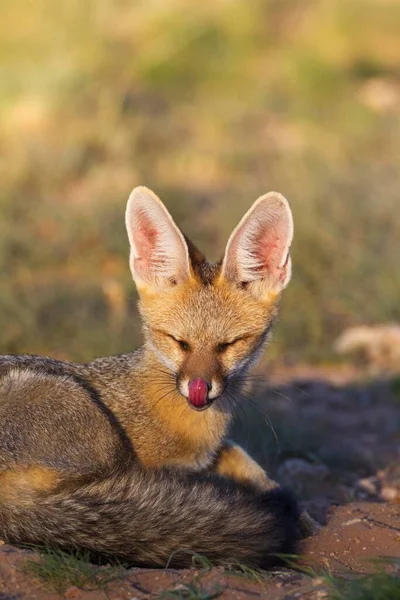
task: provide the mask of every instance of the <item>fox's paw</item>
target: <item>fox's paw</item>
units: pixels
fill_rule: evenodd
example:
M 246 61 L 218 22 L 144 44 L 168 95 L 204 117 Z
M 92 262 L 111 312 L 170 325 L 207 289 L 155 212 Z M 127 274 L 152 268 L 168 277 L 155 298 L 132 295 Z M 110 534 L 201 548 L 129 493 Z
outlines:
M 299 523 L 299 530 L 300 538 L 303 539 L 316 535 L 321 531 L 322 527 L 319 523 L 312 518 L 306 511 L 303 511 L 300 516 Z
M 321 531 L 322 527 L 319 523 L 312 518 L 305 510 L 300 514 L 299 521 L 299 535 L 300 539 L 304 539 L 316 535 Z M 279 484 L 273 480 L 268 478 L 263 471 L 264 475 L 264 479 L 260 478 L 257 482 L 253 480 L 253 484 L 258 487 L 264 491 L 267 491 L 275 489 L 280 488 Z
M 321 531 L 322 527 L 319 523 L 312 518 L 305 510 L 300 514 L 299 521 L 299 527 L 298 525 L 300 539 L 304 539 L 316 535 Z M 278 483 L 271 479 L 263 472 L 264 477 L 260 477 L 256 482 L 253 478 L 253 484 L 264 491 L 268 491 L 282 487 Z

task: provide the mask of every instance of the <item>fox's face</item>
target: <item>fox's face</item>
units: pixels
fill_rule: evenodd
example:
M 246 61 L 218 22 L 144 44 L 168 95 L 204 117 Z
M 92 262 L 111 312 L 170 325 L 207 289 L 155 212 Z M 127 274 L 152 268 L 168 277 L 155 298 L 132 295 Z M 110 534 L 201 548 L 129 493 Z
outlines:
M 257 358 L 274 319 L 280 294 L 290 279 L 291 267 L 289 251 L 293 233 L 293 226 L 290 208 L 284 196 L 273 192 L 258 199 L 233 232 L 228 242 L 223 260 L 215 265 L 208 264 L 202 254 L 184 237 L 159 199 L 148 189 L 140 187 L 133 191 L 128 202 L 126 220 L 131 249 L 130 267 L 140 295 L 140 309 L 143 318 L 147 345 L 157 358 L 162 372 L 168 372 L 178 391 L 195 410 L 203 410 L 219 399 L 232 399 L 250 364 Z

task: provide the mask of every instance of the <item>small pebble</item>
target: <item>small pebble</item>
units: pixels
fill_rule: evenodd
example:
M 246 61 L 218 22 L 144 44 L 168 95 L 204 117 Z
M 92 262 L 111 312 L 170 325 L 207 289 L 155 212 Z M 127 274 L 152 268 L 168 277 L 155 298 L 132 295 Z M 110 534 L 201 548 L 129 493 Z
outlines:
M 355 518 L 341 524 L 342 527 L 346 527 L 360 522 L 363 520 L 359 518 Z
M 398 496 L 398 492 L 395 488 L 387 486 L 381 490 L 380 496 L 383 500 L 387 501 L 391 501 L 395 500 Z
M 377 495 L 378 490 L 377 486 L 377 482 L 375 478 L 362 478 L 364 479 L 359 479 L 356 484 L 356 487 L 372 496 Z

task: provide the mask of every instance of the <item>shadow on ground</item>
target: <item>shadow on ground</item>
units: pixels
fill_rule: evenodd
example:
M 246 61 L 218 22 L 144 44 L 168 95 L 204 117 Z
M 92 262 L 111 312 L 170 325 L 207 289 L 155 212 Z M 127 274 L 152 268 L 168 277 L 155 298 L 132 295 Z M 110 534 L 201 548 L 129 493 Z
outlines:
M 400 492 L 400 393 L 397 379 L 365 380 L 361 379 L 337 383 L 330 374 L 303 376 L 296 375 L 295 379 L 280 384 L 275 375 L 272 384 L 266 385 L 261 376 L 255 376 L 250 383 L 251 391 L 247 393 L 238 411 L 232 434 L 266 469 L 269 474 L 283 484 L 293 488 L 309 511 L 319 520 L 326 522 L 331 507 L 359 500 L 368 501 L 395 501 Z

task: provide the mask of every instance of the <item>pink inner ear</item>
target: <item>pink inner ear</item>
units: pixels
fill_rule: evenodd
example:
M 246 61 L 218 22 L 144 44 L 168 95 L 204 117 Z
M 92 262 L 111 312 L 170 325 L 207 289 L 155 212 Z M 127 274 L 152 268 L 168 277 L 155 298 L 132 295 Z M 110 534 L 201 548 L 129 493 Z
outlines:
M 291 212 L 286 200 L 283 196 L 274 191 L 259 198 L 244 217 L 232 234 L 228 242 L 222 269 L 223 276 L 228 280 L 243 284 L 263 281 L 264 290 L 268 288 L 272 290 L 276 288 L 278 292 L 289 282 L 291 271 L 291 264 L 289 256 L 289 250 L 293 235 L 293 224 Z M 262 285 L 257 286 L 261 291 Z
M 257 270 L 260 274 L 267 273 L 274 279 L 278 281 L 285 278 L 285 268 L 288 258 L 288 252 L 285 258 L 285 263 L 282 267 L 280 266 L 284 258 L 282 253 L 287 252 L 285 242 L 285 236 L 280 234 L 276 227 L 266 231 L 261 231 L 256 237 L 254 241 L 255 249 L 255 253 L 259 263 Z
M 135 260 L 135 268 L 139 274 L 143 274 L 144 271 L 149 268 L 152 261 L 152 256 L 156 247 L 157 242 L 157 238 L 159 234 L 152 222 L 145 212 L 141 211 L 137 216 L 137 223 L 134 231 L 135 243 L 136 248 L 139 255 Z
M 156 240 L 158 233 L 151 222 L 147 215 L 143 214 L 140 216 L 140 220 L 136 229 L 135 234 L 138 249 L 140 248 L 140 254 L 146 255 L 151 253 L 154 249 L 156 244 Z
M 259 256 L 261 262 L 259 270 L 262 271 L 268 270 L 278 262 L 279 262 L 279 240 L 280 238 L 276 235 L 274 239 L 271 235 L 266 236 L 262 233 L 258 236 L 257 243 L 257 253 Z

